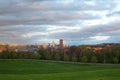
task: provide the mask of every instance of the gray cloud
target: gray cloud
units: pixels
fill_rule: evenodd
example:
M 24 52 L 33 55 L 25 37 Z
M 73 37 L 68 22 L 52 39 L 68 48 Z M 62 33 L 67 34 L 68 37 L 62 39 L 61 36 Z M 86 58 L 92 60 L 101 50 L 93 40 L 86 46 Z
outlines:
M 93 39 L 93 41 L 89 38 L 91 37 L 99 35 L 104 36 L 109 36 L 112 38 L 108 41 L 114 42 L 118 42 L 120 41 L 116 38 L 120 38 L 119 34 L 120 26 L 119 28 L 120 22 L 119 17 L 120 17 L 119 13 L 120 11 L 119 4 L 120 6 L 120 1 L 116 0 L 67 0 L 19 0 L 0 0 L 0 42 L 9 43 L 19 43 L 23 44 L 27 43 L 35 43 L 37 42 L 42 43 L 42 41 L 47 40 L 56 40 L 62 38 L 66 40 L 67 42 L 71 40 L 70 44 L 78 44 L 88 43 L 89 40 L 91 40 L 91 43 L 95 43 Z

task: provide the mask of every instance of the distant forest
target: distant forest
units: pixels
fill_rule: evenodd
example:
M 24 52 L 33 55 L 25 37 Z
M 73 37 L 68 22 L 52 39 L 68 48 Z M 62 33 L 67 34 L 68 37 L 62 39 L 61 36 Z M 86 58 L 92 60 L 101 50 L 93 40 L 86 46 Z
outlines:
M 113 63 L 117 64 L 120 63 L 120 46 L 116 46 L 110 47 L 107 46 L 101 50 L 97 51 L 95 51 L 92 49 L 90 49 L 83 45 L 84 46 L 71 46 L 67 48 L 50 49 L 40 49 L 37 53 L 27 52 L 18 52 L 8 51 L 4 51 L 0 53 L 0 59 L 34 59 L 49 60 L 67 61 L 79 62 L 88 63 Z

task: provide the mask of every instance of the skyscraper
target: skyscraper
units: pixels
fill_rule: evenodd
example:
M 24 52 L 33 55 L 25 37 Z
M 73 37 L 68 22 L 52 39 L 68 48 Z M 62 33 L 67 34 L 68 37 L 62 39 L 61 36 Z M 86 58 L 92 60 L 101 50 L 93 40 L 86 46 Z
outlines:
M 56 44 L 55 41 L 52 41 L 52 45 L 54 48 Z
M 43 43 L 42 45 L 43 49 L 46 49 L 47 47 L 46 43 Z
M 59 47 L 60 45 L 60 47 L 64 47 L 63 39 L 60 39 Z

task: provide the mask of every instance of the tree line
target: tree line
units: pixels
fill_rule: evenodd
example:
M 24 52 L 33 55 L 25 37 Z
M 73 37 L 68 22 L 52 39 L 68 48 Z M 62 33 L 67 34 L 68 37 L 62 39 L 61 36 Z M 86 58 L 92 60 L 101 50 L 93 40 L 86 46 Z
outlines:
M 70 46 L 66 52 L 64 49 L 50 50 L 40 50 L 39 52 L 41 56 L 41 59 L 50 60 L 55 60 L 70 61 L 77 62 L 92 63 L 120 63 L 120 46 L 108 47 L 107 46 L 101 50 L 99 51 L 95 51 L 92 49 L 90 49 L 85 46 L 71 46 L 71 48 Z
M 116 46 L 110 47 L 107 46 L 103 48 L 104 49 L 97 51 L 92 50 L 94 49 L 90 49 L 83 45 L 84 46 L 73 46 L 66 48 L 50 49 L 40 49 L 37 53 L 27 52 L 20 52 L 8 51 L 4 51 L 0 53 L 0 59 L 35 59 L 50 60 L 54 60 L 69 61 L 77 62 L 90 63 L 120 63 L 120 46 Z

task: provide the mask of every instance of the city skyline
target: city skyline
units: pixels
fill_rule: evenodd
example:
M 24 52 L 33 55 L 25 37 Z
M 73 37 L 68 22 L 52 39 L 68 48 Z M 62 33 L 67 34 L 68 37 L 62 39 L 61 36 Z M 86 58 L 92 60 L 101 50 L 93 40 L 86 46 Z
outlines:
M 32 44 L 36 43 L 41 44 L 44 42 L 49 43 L 52 41 L 59 41 L 59 39 L 63 39 L 66 44 L 71 45 L 91 44 L 110 43 L 119 43 L 120 41 L 120 18 L 120 1 L 118 0 L 0 0 L 0 43 L 17 44 Z

